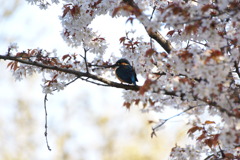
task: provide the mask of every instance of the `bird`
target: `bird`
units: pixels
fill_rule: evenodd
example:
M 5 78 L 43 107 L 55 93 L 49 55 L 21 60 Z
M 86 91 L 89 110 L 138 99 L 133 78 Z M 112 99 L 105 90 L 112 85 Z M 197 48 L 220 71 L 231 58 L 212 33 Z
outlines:
M 130 84 L 134 84 L 136 87 L 136 82 L 138 81 L 135 70 L 134 69 L 131 65 L 129 61 L 127 59 L 123 58 L 120 59 L 113 65 L 117 67 L 115 71 L 116 77 L 122 82 L 124 82 Z

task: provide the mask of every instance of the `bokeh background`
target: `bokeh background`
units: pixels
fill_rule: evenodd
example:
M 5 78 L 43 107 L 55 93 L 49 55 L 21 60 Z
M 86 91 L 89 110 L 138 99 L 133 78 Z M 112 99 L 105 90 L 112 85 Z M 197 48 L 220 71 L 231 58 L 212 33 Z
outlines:
M 167 118 L 179 112 L 171 110 L 165 110 L 162 114 L 150 113 L 141 113 L 142 106 L 134 106 L 129 110 L 123 107 L 122 89 L 97 86 L 78 80 L 61 91 L 48 96 L 47 108 L 48 112 L 48 137 L 50 146 L 53 151 L 48 151 L 45 141 L 44 133 L 45 129 L 44 95 L 41 86 L 42 83 L 41 76 L 36 74 L 21 81 L 17 81 L 12 77 L 12 73 L 7 67 L 8 61 L 0 60 L 0 160 L 54 160 L 67 159 L 88 160 L 123 160 L 143 160 L 147 159 L 156 160 L 163 160 L 167 158 L 171 149 L 176 143 L 180 144 L 185 142 L 186 138 L 185 135 L 188 127 L 184 125 L 184 117 L 177 117 L 169 122 L 157 132 L 157 137 L 150 138 L 152 124 L 147 123 L 150 121 L 156 121 L 161 118 Z M 33 6 L 22 0 L 0 0 L 0 54 L 6 54 L 9 43 L 16 42 L 21 50 L 33 49 L 38 47 L 50 51 L 57 49 L 58 56 L 70 53 L 77 53 L 82 52 L 82 48 L 71 48 L 66 45 L 60 36 L 61 26 L 58 16 L 62 15 L 61 5 L 56 5 L 50 6 L 48 10 L 40 10 L 37 6 Z M 125 18 L 114 19 L 109 16 L 103 16 L 94 20 L 91 25 L 104 36 L 109 44 L 108 54 L 119 53 L 117 49 L 119 42 L 119 37 L 124 36 L 126 29 L 138 28 L 138 32 L 144 32 L 140 25 L 134 22 L 134 26 L 127 26 Z

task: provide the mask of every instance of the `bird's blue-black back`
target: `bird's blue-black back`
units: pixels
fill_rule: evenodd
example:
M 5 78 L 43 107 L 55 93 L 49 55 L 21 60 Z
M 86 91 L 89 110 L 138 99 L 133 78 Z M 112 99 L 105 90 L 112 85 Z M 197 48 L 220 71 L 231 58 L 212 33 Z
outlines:
M 116 62 L 116 63 L 119 67 L 116 69 L 116 73 L 117 77 L 120 81 L 125 82 L 127 83 L 136 85 L 136 81 L 138 81 L 136 75 L 136 74 L 133 68 L 130 64 L 128 60 L 124 59 L 121 59 Z

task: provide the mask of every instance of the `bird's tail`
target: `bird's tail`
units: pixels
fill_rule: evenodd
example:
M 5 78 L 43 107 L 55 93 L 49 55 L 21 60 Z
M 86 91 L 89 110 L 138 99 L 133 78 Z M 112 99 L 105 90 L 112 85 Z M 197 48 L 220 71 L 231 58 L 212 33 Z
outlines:
M 130 78 L 132 79 L 132 83 L 136 86 L 136 81 L 134 77 Z

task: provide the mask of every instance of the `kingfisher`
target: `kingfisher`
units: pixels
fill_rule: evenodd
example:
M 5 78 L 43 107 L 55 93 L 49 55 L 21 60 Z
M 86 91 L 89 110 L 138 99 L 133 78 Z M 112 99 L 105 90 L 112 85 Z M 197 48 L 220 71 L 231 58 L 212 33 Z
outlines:
M 122 82 L 128 83 L 130 84 L 134 84 L 136 87 L 136 82 L 138 81 L 134 68 L 133 68 L 128 60 L 124 58 L 123 58 L 121 59 L 120 59 L 113 65 L 117 67 L 117 69 L 115 71 L 116 77 Z

